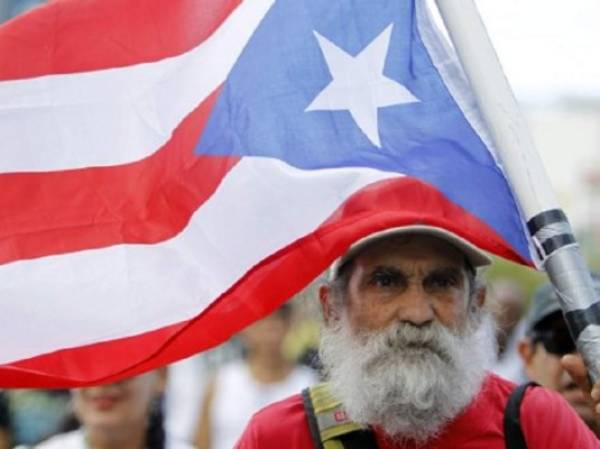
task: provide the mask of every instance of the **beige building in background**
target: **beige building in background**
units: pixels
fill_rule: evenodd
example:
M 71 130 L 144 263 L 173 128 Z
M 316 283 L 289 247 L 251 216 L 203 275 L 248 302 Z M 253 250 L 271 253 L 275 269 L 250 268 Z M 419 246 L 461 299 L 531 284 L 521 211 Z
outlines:
M 560 204 L 566 212 L 578 236 L 587 247 L 591 244 L 594 248 L 585 248 L 600 254 L 600 99 L 586 99 L 566 98 L 555 102 L 546 104 L 533 102 L 521 105 L 527 120 L 535 143 L 545 165 Z

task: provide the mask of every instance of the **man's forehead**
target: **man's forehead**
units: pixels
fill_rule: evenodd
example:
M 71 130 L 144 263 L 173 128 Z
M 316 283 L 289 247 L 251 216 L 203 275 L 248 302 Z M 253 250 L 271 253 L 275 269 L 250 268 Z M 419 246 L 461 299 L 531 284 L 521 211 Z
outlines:
M 364 263 L 381 263 L 397 261 L 412 262 L 427 262 L 435 265 L 458 266 L 464 266 L 464 262 L 467 256 L 450 243 L 435 237 L 426 235 L 410 235 L 392 236 L 373 242 L 359 251 L 353 258 Z

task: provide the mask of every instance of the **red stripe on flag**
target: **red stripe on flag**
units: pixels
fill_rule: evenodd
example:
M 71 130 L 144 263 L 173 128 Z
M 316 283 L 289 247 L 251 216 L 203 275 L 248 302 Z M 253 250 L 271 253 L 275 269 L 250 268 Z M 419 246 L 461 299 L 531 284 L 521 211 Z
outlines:
M 90 168 L 48 173 L 13 173 L 0 175 L 0 264 L 13 261 L 125 243 L 154 243 L 173 237 L 185 227 L 194 211 L 214 192 L 224 176 L 238 161 L 239 157 L 196 156 L 194 149 L 220 90 L 217 90 L 182 121 L 169 141 L 158 152 L 143 160 L 119 166 Z
M 193 48 L 210 36 L 242 1 L 239 0 L 63 0 L 49 3 L 11 21 L 0 28 L 0 80 L 19 79 L 47 75 L 89 71 L 149 62 L 180 54 Z
M 489 226 L 448 200 L 431 186 L 410 177 L 374 183 L 353 195 L 323 224 L 313 233 L 291 244 L 254 267 L 229 290 L 196 318 L 132 337 L 59 351 L 6 365 L 0 366 L 0 387 L 66 387 L 113 381 L 161 366 L 223 342 L 247 325 L 268 314 L 319 274 L 354 241 L 381 229 L 408 224 L 432 224 L 448 229 L 490 251 L 520 263 L 532 265 L 530 261 L 525 261 L 498 235 Z

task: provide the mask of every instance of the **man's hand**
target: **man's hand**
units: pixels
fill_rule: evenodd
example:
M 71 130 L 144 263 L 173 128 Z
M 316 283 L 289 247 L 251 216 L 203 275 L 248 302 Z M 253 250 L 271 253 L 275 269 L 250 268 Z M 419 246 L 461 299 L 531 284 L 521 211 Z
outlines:
M 588 372 L 580 355 L 569 354 L 562 357 L 561 362 L 563 367 L 577 384 L 582 391 L 585 397 L 590 403 L 593 409 L 597 415 L 597 419 L 600 419 L 600 380 L 597 381 L 591 389 L 588 377 Z

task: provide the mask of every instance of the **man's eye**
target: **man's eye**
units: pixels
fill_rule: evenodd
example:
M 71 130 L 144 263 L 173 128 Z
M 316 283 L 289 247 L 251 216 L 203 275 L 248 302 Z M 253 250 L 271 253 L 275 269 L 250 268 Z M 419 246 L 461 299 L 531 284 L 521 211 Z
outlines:
M 459 281 L 458 277 L 451 275 L 435 275 L 428 277 L 425 281 L 425 287 L 436 289 L 445 289 L 455 287 L 459 285 Z
M 401 283 L 401 279 L 399 274 L 381 270 L 383 271 L 378 271 L 374 272 L 370 279 L 369 284 L 374 286 L 385 287 L 397 286 Z

